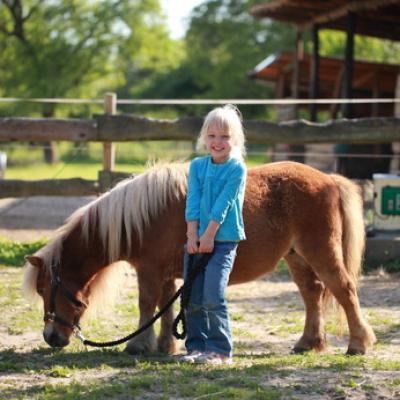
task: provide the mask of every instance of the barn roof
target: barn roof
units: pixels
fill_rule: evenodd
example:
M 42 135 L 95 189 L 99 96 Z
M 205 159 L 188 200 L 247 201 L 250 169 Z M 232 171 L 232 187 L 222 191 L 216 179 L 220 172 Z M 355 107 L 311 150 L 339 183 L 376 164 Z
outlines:
M 373 92 L 377 86 L 381 94 L 390 97 L 394 96 L 394 89 L 396 85 L 397 76 L 400 72 L 400 66 L 391 64 L 360 61 L 354 62 L 354 68 L 353 89 L 366 92 Z M 272 82 L 277 82 L 283 75 L 290 81 L 293 70 L 294 58 L 293 53 L 281 53 L 277 54 L 272 54 L 256 66 L 253 70 L 248 73 L 250 78 Z M 343 60 L 335 58 L 321 57 L 320 62 L 319 78 L 321 94 L 321 97 L 329 98 L 334 97 L 334 90 L 338 82 L 343 66 Z M 302 89 L 300 93 L 301 97 L 308 97 L 308 92 L 310 76 L 311 57 L 306 54 L 300 59 L 299 71 L 299 82 Z
M 252 15 L 259 18 L 268 18 L 284 22 L 296 24 L 301 29 L 307 29 L 316 24 L 324 28 L 346 31 L 346 16 L 349 12 L 353 12 L 357 15 L 356 32 L 358 34 L 399 41 L 400 39 L 400 0 L 274 0 L 268 3 L 265 3 L 254 6 L 251 10 Z

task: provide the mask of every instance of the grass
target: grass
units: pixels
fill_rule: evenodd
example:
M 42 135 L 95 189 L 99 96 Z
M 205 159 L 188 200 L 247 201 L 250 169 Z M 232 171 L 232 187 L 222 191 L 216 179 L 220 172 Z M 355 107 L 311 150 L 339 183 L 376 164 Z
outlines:
M 89 180 L 97 180 L 99 171 L 102 170 L 102 163 L 96 163 L 91 164 L 71 163 L 66 164 L 62 163 L 57 163 L 51 166 L 40 163 L 31 165 L 27 168 L 26 166 L 19 166 L 9 167 L 6 172 L 5 179 L 31 180 L 54 179 L 66 179 L 78 177 Z M 138 173 L 143 172 L 146 168 L 145 164 L 118 164 L 116 168 L 117 172 Z
M 43 163 L 43 148 L 23 144 L 15 148 L 11 145 L 0 149 L 7 152 L 8 164 L 5 175 L 5 179 L 37 180 L 44 179 L 65 179 L 77 177 L 96 181 L 98 175 L 98 171 L 102 170 L 102 143 L 82 144 L 78 146 L 65 142 L 60 142 L 57 146 L 60 161 L 52 165 Z M 148 160 L 189 160 L 193 155 L 193 145 L 189 142 L 163 141 L 150 141 L 152 142 L 122 143 L 116 143 L 116 165 L 115 170 L 120 172 L 139 173 L 145 171 Z M 269 161 L 264 149 L 261 152 L 250 154 L 246 161 L 249 168 Z
M 252 333 L 246 325 L 257 327 L 260 314 L 243 311 L 243 306 L 235 301 L 235 311 L 231 311 L 234 330 L 236 349 L 235 363 L 231 366 L 214 367 L 179 364 L 170 357 L 159 355 L 133 357 L 123 352 L 123 346 L 113 349 L 86 349 L 76 340 L 63 350 L 53 350 L 47 347 L 40 338 L 43 310 L 28 304 L 20 295 L 22 268 L 2 266 L 0 270 L 0 308 L 2 312 L 2 323 L 0 330 L 0 397 L 10 399 L 36 399 L 40 400 L 67 399 L 132 399 L 136 398 L 151 399 L 291 399 L 326 396 L 330 398 L 365 397 L 378 398 L 380 392 L 387 391 L 393 394 L 393 398 L 400 394 L 400 358 L 390 352 L 383 357 L 380 352 L 384 352 L 388 345 L 384 343 L 368 356 L 345 357 L 342 348 L 332 348 L 326 353 L 309 352 L 302 355 L 291 355 L 288 347 L 293 344 L 292 325 L 296 327 L 294 336 L 298 337 L 305 314 L 291 306 L 292 301 L 275 304 L 273 312 L 264 312 L 261 324 L 274 332 L 272 336 L 267 337 L 261 328 L 260 334 Z M 94 339 L 113 339 L 132 330 L 138 318 L 137 304 L 137 290 L 134 276 L 129 276 L 129 286 L 125 289 L 114 313 L 104 314 L 97 320 L 84 324 L 83 328 L 86 335 Z M 388 329 L 400 330 L 399 326 L 393 327 L 394 319 L 379 318 L 379 309 L 369 309 L 368 318 L 375 329 L 383 324 L 388 324 Z M 273 285 L 278 282 L 279 273 L 273 282 L 261 281 L 258 285 Z M 247 346 L 259 341 L 257 352 Z M 37 332 L 35 341 L 29 339 L 31 332 Z M 237 299 L 231 290 L 229 297 Z M 4 342 L 4 334 L 8 335 L 8 341 Z M 268 342 L 271 337 L 275 338 L 273 343 Z M 17 341 L 18 345 L 8 344 Z M 283 276 L 283 283 L 288 280 Z
M 52 165 L 41 163 L 37 163 L 26 166 L 19 165 L 7 167 L 5 179 L 31 180 L 54 179 L 66 179 L 79 177 L 84 179 L 93 180 L 97 180 L 99 171 L 103 169 L 101 162 L 91 163 L 67 163 L 59 162 Z M 146 161 L 141 162 L 131 163 L 117 163 L 114 171 L 132 173 L 140 173 L 146 171 Z M 260 156 L 254 156 L 247 160 L 248 168 L 262 164 Z

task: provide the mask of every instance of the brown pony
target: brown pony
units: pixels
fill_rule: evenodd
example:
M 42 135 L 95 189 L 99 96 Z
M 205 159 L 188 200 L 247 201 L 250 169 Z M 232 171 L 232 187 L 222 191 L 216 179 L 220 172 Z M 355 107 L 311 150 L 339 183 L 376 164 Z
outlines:
M 152 317 L 157 307 L 162 307 L 175 291 L 175 279 L 181 277 L 186 228 L 184 214 L 187 179 L 187 164 L 176 163 L 155 166 L 134 178 L 126 180 L 88 205 L 76 211 L 51 241 L 34 256 L 27 257 L 28 263 L 24 281 L 25 292 L 38 294 L 43 298 L 45 315 L 51 308 L 51 281 L 55 265 L 63 288 L 77 301 L 71 301 L 62 292 L 56 294 L 53 306 L 59 319 L 66 323 L 47 316 L 44 329 L 44 338 L 49 345 L 55 347 L 66 346 L 73 331 L 72 325 L 90 308 L 98 303 L 99 298 L 108 299 L 103 283 L 110 283 L 117 276 L 111 264 L 119 260 L 127 261 L 136 269 L 139 287 L 140 326 Z M 337 175 L 327 175 L 305 165 L 292 162 L 279 162 L 249 169 L 244 208 L 244 218 L 247 240 L 239 244 L 237 258 L 230 279 L 230 285 L 254 280 L 271 271 L 282 257 L 286 260 L 293 278 L 304 300 L 306 315 L 304 331 L 294 348 L 296 352 L 312 349 L 322 350 L 326 344 L 323 319 L 325 299 L 331 293 L 343 308 L 348 322 L 350 336 L 348 354 L 363 354 L 375 341 L 374 333 L 361 315 L 356 288 L 364 246 L 364 228 L 362 214 L 362 203 L 357 186 L 345 178 Z M 128 343 L 127 350 L 131 354 L 156 351 L 172 353 L 176 349 L 171 333 L 174 312 L 170 309 L 162 318 L 160 334 L 157 341 L 152 327 Z

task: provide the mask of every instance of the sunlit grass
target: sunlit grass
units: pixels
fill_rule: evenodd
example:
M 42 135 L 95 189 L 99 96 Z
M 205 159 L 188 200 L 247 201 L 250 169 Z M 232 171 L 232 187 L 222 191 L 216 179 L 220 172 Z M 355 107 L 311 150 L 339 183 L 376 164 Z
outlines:
M 98 163 L 67 164 L 59 162 L 53 165 L 48 165 L 43 163 L 39 164 L 35 164 L 28 166 L 14 166 L 7 169 L 5 176 L 6 179 L 31 180 L 54 179 L 64 179 L 77 178 L 77 177 L 90 180 L 98 180 L 98 172 L 103 169 L 102 164 Z M 117 164 L 115 170 L 120 172 L 133 173 L 138 173 L 143 172 L 147 167 L 143 164 Z
M 30 180 L 57 179 L 81 178 L 91 180 L 97 180 L 99 171 L 103 169 L 102 162 L 84 162 L 78 163 L 65 161 L 67 162 L 58 162 L 51 165 L 40 162 L 34 163 L 27 165 L 19 165 L 9 166 L 5 173 L 5 179 Z M 140 173 L 146 170 L 148 161 L 151 162 L 152 158 L 148 160 L 138 161 L 130 163 L 116 163 L 114 170 L 118 172 L 134 173 Z M 249 168 L 263 164 L 266 160 L 264 156 L 257 155 L 246 158 L 246 163 Z
M 242 399 L 280 399 L 329 395 L 333 398 L 352 390 L 357 390 L 361 397 L 374 388 L 387 387 L 393 392 L 398 391 L 400 380 L 393 374 L 384 379 L 367 381 L 369 375 L 379 372 L 395 373 L 400 370 L 400 360 L 371 355 L 350 357 L 339 353 L 331 354 L 311 352 L 300 355 L 292 355 L 288 350 L 278 351 L 275 344 L 265 339 L 263 354 L 246 355 L 240 352 L 242 340 L 248 340 L 250 332 L 244 329 L 234 329 L 236 348 L 235 364 L 224 366 L 211 366 L 179 364 L 173 357 L 158 355 L 133 357 L 123 352 L 123 346 L 113 349 L 87 349 L 74 339 L 67 348 L 60 350 L 51 349 L 41 342 L 28 351 L 19 351 L 11 347 L 0 351 L 0 372 L 7 374 L 0 382 L 1 398 L 32 398 L 44 400 L 85 398 L 90 399 L 146 398 L 165 399 L 173 398 Z M 20 295 L 22 268 L 0 267 L 0 306 L 3 318 L 2 327 L 9 330 L 12 336 L 38 331 L 38 339 L 43 326 L 43 310 L 33 308 Z M 129 275 L 129 290 L 125 290 L 113 313 L 100 315 L 98 320 L 85 324 L 83 332 L 92 338 L 114 339 L 135 328 L 138 316 L 136 283 L 133 275 Z M 281 328 L 296 330 L 300 329 L 302 314 L 289 311 L 278 305 L 275 313 L 265 314 L 267 325 L 276 331 L 275 336 L 285 339 Z M 237 323 L 252 316 L 239 311 L 232 313 L 232 320 Z M 19 384 L 21 376 L 33 380 L 29 385 Z M 384 319 L 370 322 L 386 323 Z

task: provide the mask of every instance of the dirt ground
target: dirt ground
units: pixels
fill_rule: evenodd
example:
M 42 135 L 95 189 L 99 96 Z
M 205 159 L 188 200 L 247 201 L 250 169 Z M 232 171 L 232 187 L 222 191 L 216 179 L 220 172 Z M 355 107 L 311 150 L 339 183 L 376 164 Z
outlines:
M 285 313 L 292 309 L 302 312 L 302 302 L 296 287 L 289 278 L 273 276 L 269 278 L 229 288 L 228 293 L 230 309 L 234 322 L 234 336 L 241 353 L 254 355 L 265 354 L 266 350 L 278 354 L 288 355 L 299 336 L 298 332 L 292 332 L 289 328 L 293 322 L 289 319 L 285 320 Z M 26 199 L 10 199 L 0 200 L 0 236 L 22 241 L 31 241 L 50 236 L 76 208 L 89 202 L 92 198 L 88 197 L 56 198 L 37 197 Z M 381 271 L 377 273 L 361 278 L 359 293 L 362 307 L 384 344 L 376 346 L 368 356 L 384 360 L 400 361 L 400 276 L 388 275 Z M 400 386 L 388 390 L 384 382 L 400 379 L 400 370 L 365 370 L 363 379 L 375 388 L 369 397 L 363 392 L 354 391 L 354 396 L 341 398 L 362 399 L 400 399 Z M 13 349 L 20 352 L 28 352 L 43 342 L 41 331 L 34 332 L 30 331 L 19 335 L 9 335 L 6 330 L 0 329 L 0 350 Z M 298 380 L 299 386 L 306 380 L 313 381 L 326 378 L 322 374 L 329 374 L 329 371 L 312 371 L 308 370 L 297 373 L 292 378 Z M 329 334 L 328 339 L 330 345 L 327 352 L 333 354 L 339 347 L 341 352 L 346 351 L 346 336 L 340 338 Z M 277 375 L 269 377 L 271 384 L 280 385 L 287 384 L 283 378 Z M 281 322 L 274 321 L 269 330 L 265 323 L 268 318 L 272 321 L 279 318 Z M 9 379 L 23 379 L 23 375 L 12 377 L 8 375 Z M 385 326 L 385 320 L 390 320 L 390 326 Z M 245 333 L 251 331 L 251 336 Z M 332 398 L 330 397 L 314 397 L 318 398 Z M 336 381 L 341 379 L 336 377 Z
M 45 197 L 34 197 L 13 199 L 9 198 L 5 199 L 0 199 L 0 237 L 5 237 L 14 240 L 23 242 L 34 241 L 46 237 L 50 237 L 56 228 L 62 225 L 64 221 L 73 211 L 91 201 L 95 197 Z

